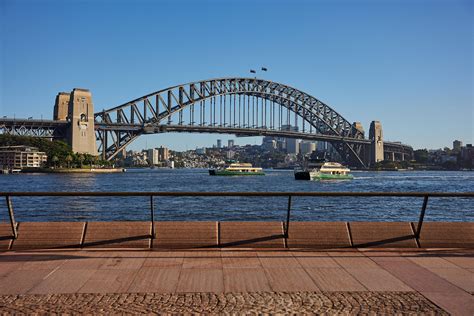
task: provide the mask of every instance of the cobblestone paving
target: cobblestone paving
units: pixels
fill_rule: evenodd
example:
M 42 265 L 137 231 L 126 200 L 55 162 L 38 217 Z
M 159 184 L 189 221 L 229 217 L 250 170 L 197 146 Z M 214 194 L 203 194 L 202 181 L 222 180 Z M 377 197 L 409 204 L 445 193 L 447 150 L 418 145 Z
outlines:
M 227 293 L 223 294 L 201 293 L 166 294 L 146 293 L 120 294 L 61 294 L 39 295 L 0 295 L 0 314 L 49 314 L 53 313 L 70 314 L 111 314 L 121 313 L 125 314 L 192 313 L 298 313 L 317 314 L 321 313 L 340 314 L 410 314 L 447 315 L 447 313 L 416 292 L 329 292 L 325 293 L 305 292 L 284 293 L 280 292 L 260 292 L 258 293 Z

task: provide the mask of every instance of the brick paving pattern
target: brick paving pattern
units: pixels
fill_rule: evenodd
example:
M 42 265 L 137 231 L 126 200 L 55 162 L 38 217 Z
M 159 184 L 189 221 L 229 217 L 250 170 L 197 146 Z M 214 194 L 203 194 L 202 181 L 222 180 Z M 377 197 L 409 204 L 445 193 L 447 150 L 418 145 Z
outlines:
M 222 294 L 208 293 L 180 293 L 160 294 L 154 293 L 92 294 L 0 295 L 0 314 L 53 314 L 57 313 L 78 314 L 88 313 L 93 314 L 126 314 L 187 313 L 286 313 L 295 313 L 318 314 L 322 313 L 337 314 L 410 314 L 449 315 L 447 313 L 416 292 L 278 292 L 252 292 L 248 293 L 226 293 Z

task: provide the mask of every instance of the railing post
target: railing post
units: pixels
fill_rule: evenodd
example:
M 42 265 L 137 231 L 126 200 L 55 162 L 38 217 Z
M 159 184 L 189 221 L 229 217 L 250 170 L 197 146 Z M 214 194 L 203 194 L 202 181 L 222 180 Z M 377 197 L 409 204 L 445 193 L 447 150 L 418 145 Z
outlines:
M 292 197 L 290 194 L 288 197 L 287 220 L 286 218 L 286 221 L 285 230 L 284 235 L 285 233 L 285 238 L 288 238 L 289 234 L 289 225 L 290 219 L 291 203 Z
M 150 195 L 150 207 L 151 225 L 151 238 L 154 239 L 155 237 L 154 219 L 154 196 L 152 195 Z
M 10 220 L 12 232 L 14 239 L 17 239 L 18 235 L 17 231 L 16 224 L 14 216 L 13 208 L 11 198 L 10 196 L 6 196 L 6 201 L 8 209 Z
M 415 237 L 418 239 L 420 236 L 422 226 L 424 218 L 429 196 L 425 194 L 423 204 L 420 215 L 416 232 Z

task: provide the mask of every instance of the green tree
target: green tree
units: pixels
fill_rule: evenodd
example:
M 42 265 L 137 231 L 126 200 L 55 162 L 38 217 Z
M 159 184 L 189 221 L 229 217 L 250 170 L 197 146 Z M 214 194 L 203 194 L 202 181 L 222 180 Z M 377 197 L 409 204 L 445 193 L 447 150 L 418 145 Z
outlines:
M 414 151 L 414 157 L 416 161 L 416 162 L 421 163 L 427 163 L 428 161 L 428 157 L 429 157 L 427 149 L 419 149 Z
M 84 161 L 85 159 L 84 155 L 79 153 L 79 154 L 76 155 L 76 159 L 75 159 L 80 168 L 84 167 L 83 166 Z
M 73 160 L 73 157 L 71 155 L 67 155 L 65 159 L 65 160 L 67 163 L 68 168 L 72 167 L 70 165 Z
M 52 157 L 52 161 L 55 167 L 57 167 L 58 161 L 59 163 L 59 158 L 55 155 Z

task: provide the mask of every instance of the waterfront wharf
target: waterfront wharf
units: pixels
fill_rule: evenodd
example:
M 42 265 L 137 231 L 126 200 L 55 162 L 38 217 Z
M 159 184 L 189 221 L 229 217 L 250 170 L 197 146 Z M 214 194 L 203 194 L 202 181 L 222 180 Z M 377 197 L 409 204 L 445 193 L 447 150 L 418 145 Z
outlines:
M 474 251 L 455 249 L 408 250 L 404 249 L 328 249 L 324 251 L 287 249 L 233 249 L 155 251 L 134 249 L 102 249 L 78 249 L 10 251 L 0 253 L 0 313 L 5 314 L 64 314 L 77 313 L 96 314 L 119 313 L 129 314 L 172 313 L 253 313 L 356 314 L 393 314 L 474 315 Z
M 409 193 L 415 198 L 424 198 L 417 222 L 291 222 L 291 201 L 298 193 L 277 193 L 289 197 L 284 221 L 276 222 L 167 222 L 155 220 L 153 197 L 163 193 L 139 193 L 150 197 L 150 221 L 94 222 L 15 222 L 12 196 L 61 196 L 66 193 L 1 193 L 6 199 L 11 222 L 0 223 L 0 312 L 5 313 L 130 313 L 337 313 L 341 314 L 378 313 L 392 314 L 399 313 L 474 315 L 474 222 L 427 222 L 423 220 L 430 193 Z M 92 195 L 104 196 L 111 193 L 75 192 L 78 197 Z M 453 193 L 452 198 L 472 198 L 474 193 Z M 249 193 L 227 192 L 227 197 Z M 388 196 L 392 193 L 363 193 L 369 196 L 380 194 Z M 190 194 L 180 191 L 176 196 Z M 434 196 L 445 196 L 437 192 Z
M 474 198 L 474 192 L 296 192 L 0 192 L 0 196 L 5 197 L 10 223 L 0 223 L 0 250 L 14 250 L 44 248 L 122 247 L 175 249 L 176 248 L 217 248 L 228 247 L 251 248 L 307 248 L 311 249 L 363 247 L 408 248 L 431 248 L 435 247 L 474 248 L 474 222 L 455 222 L 425 222 L 424 219 L 430 198 L 455 198 L 470 199 Z M 95 222 L 78 221 L 68 222 L 16 222 L 13 201 L 14 197 L 18 204 L 23 197 L 73 197 L 79 199 L 83 197 L 103 197 L 109 199 L 116 197 L 143 197 L 149 199 L 149 209 L 144 211 L 149 217 L 149 221 Z M 201 221 L 189 222 L 157 221 L 155 211 L 155 200 L 160 197 L 287 197 L 287 204 L 282 209 L 283 221 L 273 222 Z M 421 210 L 414 210 L 414 214 L 419 216 L 418 222 L 301 222 L 291 221 L 292 207 L 292 201 L 299 197 L 354 197 L 361 198 L 372 197 L 391 198 L 395 197 L 422 198 Z

